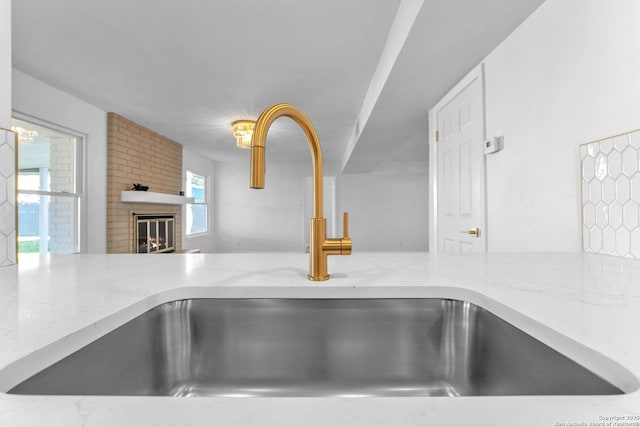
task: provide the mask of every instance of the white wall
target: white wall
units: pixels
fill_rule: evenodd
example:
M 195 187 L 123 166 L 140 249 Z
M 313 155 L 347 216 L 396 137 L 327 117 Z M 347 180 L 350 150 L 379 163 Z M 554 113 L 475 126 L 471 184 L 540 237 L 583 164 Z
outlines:
M 304 202 L 304 177 L 311 174 L 311 162 L 285 163 L 266 163 L 265 189 L 259 190 L 249 188 L 249 154 L 247 150 L 247 162 L 226 162 L 216 163 L 214 185 L 215 198 L 213 206 L 215 251 L 222 252 L 303 251 L 303 233 L 307 223 L 303 220 Z
M 0 0 L 0 127 L 6 128 L 10 128 L 11 122 L 11 96 L 12 53 L 11 20 L 11 0 Z
M 215 170 L 214 235 L 216 252 L 304 251 L 304 232 L 309 223 L 304 217 L 304 178 L 311 175 L 310 161 L 289 164 L 268 162 L 265 189 L 257 190 L 249 189 L 249 159 L 245 163 L 217 163 Z M 337 177 L 337 235 L 342 233 L 342 211 L 350 211 L 350 234 L 353 240 L 354 251 L 426 251 L 428 246 L 427 215 L 427 175 L 392 174 L 345 174 Z M 330 215 L 325 202 L 325 218 Z
M 201 252 L 209 253 L 214 251 L 214 230 L 213 225 L 215 193 L 213 190 L 215 174 L 214 163 L 208 159 L 183 147 L 182 159 L 183 163 L 183 170 L 182 175 L 184 181 L 186 177 L 187 170 L 201 174 L 209 177 L 208 193 L 207 198 L 209 203 L 208 228 L 209 232 L 205 234 L 191 237 L 187 237 L 186 232 L 186 207 L 184 207 L 182 212 L 183 236 L 182 248 L 185 250 L 190 249 L 200 249 Z M 183 191 L 186 187 L 186 181 L 183 187 Z
M 86 196 L 86 244 L 84 252 L 93 253 L 106 253 L 106 191 L 107 183 L 106 179 L 107 161 L 107 116 L 106 112 L 21 72 L 13 69 L 13 86 L 12 107 L 14 111 L 67 128 L 86 135 L 85 145 L 87 162 L 85 166 L 87 179 Z
M 505 135 L 505 150 L 487 157 L 488 219 L 489 250 L 493 252 L 508 251 L 580 251 L 580 235 L 579 144 L 600 138 L 640 128 L 640 3 L 636 0 L 547 0 L 541 7 L 485 59 L 487 136 Z
M 349 211 L 350 231 L 354 251 L 426 251 L 428 247 L 428 180 L 427 175 L 395 174 L 371 174 L 344 174 L 339 177 L 338 186 L 338 203 L 340 211 Z

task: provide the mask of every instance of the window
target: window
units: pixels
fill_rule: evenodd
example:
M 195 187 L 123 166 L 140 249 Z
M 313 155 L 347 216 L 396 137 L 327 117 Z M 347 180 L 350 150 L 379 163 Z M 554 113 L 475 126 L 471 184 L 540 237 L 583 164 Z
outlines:
M 37 252 L 44 253 L 74 253 L 80 251 L 80 216 L 82 191 L 82 164 L 81 160 L 82 138 L 62 131 L 22 120 L 12 119 L 12 127 L 18 134 L 18 249 L 19 253 Z
M 193 204 L 186 204 L 186 234 L 189 236 L 206 233 L 208 232 L 207 193 L 208 177 L 191 171 L 186 171 L 186 196 L 195 198 Z

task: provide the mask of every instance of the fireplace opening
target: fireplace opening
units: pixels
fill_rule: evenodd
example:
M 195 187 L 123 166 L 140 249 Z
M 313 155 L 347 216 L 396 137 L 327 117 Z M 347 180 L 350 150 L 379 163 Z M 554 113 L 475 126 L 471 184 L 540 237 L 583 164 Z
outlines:
M 165 214 L 152 215 L 154 214 L 138 215 L 134 214 L 136 234 L 135 238 L 136 246 L 136 253 L 163 253 L 175 251 L 175 215 Z

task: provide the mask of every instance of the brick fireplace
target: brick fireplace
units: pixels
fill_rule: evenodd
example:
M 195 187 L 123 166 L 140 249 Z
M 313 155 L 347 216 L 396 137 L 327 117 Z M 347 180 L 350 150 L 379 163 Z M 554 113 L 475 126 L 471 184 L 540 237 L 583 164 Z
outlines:
M 173 216 L 175 234 L 174 251 L 181 251 L 182 231 L 182 210 L 180 205 L 149 203 L 131 203 L 121 201 L 121 191 L 130 190 L 135 182 L 149 187 L 150 192 L 178 195 L 182 189 L 182 146 L 171 140 L 115 113 L 108 113 L 107 217 L 107 253 L 137 253 L 139 248 L 136 217 L 141 215 L 150 216 Z

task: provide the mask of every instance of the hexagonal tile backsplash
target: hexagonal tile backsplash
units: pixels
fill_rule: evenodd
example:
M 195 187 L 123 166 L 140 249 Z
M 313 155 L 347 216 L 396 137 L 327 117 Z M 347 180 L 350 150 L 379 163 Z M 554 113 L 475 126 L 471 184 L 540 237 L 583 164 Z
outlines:
M 0 128 L 0 267 L 15 264 L 16 260 L 16 229 L 15 182 L 15 151 L 17 147 L 15 145 L 15 133 Z
M 629 133 L 580 146 L 581 165 L 582 223 L 583 251 L 639 259 L 640 257 L 640 130 Z

